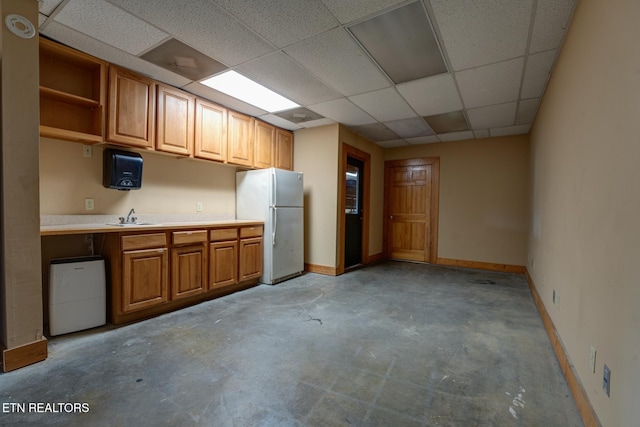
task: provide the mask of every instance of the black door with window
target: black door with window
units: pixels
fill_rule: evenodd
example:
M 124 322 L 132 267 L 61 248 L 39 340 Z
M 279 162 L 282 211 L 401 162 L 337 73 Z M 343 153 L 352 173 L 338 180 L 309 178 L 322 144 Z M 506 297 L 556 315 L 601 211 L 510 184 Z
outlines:
M 345 199 L 345 255 L 344 264 L 346 268 L 362 263 L 362 243 L 363 183 L 363 173 L 364 163 L 358 159 L 348 156 L 347 161 L 346 178 Z

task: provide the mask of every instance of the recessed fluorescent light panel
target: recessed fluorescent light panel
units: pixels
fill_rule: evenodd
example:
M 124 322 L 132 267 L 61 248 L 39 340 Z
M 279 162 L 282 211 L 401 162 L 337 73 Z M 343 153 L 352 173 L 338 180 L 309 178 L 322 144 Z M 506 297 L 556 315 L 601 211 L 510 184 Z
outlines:
M 231 70 L 202 81 L 200 83 L 269 112 L 274 112 L 299 107 L 299 105 L 288 99 L 255 82 L 232 70 Z
M 414 2 L 357 24 L 349 28 L 350 31 L 371 56 L 392 80 L 397 84 L 447 72 L 446 66 L 422 2 Z
M 452 112 L 424 117 L 424 118 L 430 126 L 437 134 L 441 134 L 454 132 L 467 131 L 469 130 L 466 120 L 462 111 L 456 111 Z

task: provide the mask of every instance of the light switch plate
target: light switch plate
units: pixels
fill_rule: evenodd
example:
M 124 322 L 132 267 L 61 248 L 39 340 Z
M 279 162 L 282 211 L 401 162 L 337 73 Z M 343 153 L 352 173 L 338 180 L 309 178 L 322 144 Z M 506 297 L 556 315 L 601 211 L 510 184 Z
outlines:
M 87 158 L 91 158 L 93 153 L 93 147 L 90 145 L 85 144 L 84 146 L 83 144 L 83 156 Z

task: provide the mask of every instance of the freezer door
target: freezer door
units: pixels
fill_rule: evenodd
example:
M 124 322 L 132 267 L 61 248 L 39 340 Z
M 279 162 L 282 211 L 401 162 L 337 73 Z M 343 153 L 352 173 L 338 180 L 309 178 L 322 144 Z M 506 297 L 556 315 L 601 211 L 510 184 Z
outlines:
M 272 195 L 271 206 L 292 207 L 303 207 L 303 177 L 302 173 L 272 168 L 270 170 L 272 174 L 272 189 L 271 193 Z
M 280 279 L 303 271 L 304 267 L 303 208 L 273 208 L 272 213 L 274 217 L 273 226 L 271 234 L 264 242 L 271 245 L 269 249 L 271 253 L 271 272 L 270 283 L 276 282 Z

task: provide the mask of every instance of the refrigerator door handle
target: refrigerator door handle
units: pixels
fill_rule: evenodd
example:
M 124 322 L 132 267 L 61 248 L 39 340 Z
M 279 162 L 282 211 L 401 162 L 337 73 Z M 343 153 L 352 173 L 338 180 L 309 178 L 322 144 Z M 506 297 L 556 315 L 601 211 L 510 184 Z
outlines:
M 272 246 L 275 246 L 276 244 L 277 221 L 277 208 L 275 207 L 273 207 L 273 219 L 272 226 L 273 224 L 272 241 Z

